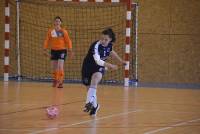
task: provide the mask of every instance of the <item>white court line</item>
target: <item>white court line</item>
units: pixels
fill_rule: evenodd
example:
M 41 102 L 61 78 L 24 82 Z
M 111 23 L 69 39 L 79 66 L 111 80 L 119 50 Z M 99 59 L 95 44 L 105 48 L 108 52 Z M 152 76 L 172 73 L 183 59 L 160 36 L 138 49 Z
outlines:
M 98 118 L 84 121 L 71 124 L 67 125 L 63 125 L 53 128 L 49 128 L 41 130 L 39 130 L 28 134 L 37 134 L 41 133 L 46 132 L 57 130 L 61 128 L 70 127 L 82 124 L 88 123 L 93 121 L 97 121 L 110 118 L 119 116 L 126 115 L 128 114 L 143 111 L 141 110 L 135 110 L 131 111 L 121 113 L 115 114 L 114 114 Z
M 182 122 L 177 124 L 171 125 L 171 126 L 158 129 L 147 132 L 143 133 L 146 134 L 152 134 L 162 131 L 173 128 L 177 126 L 180 126 L 188 124 L 192 122 L 195 122 L 200 121 L 200 118 L 199 118 L 197 119 L 196 119 L 188 121 Z
M 197 112 L 191 112 L 177 111 L 173 111 L 159 110 L 155 109 L 157 110 L 147 110 L 143 109 L 144 113 L 145 111 L 150 112 L 167 112 L 171 113 L 184 114 L 193 114 Z

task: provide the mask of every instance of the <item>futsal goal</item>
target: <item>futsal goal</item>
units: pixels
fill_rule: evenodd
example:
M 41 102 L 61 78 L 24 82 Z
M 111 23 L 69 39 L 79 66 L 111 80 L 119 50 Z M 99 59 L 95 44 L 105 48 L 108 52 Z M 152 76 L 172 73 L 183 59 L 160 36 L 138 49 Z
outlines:
M 5 4 L 8 8 L 5 11 L 6 18 L 10 17 L 9 21 L 4 22 L 9 24 L 5 25 L 5 44 L 4 57 L 5 55 L 4 64 L 4 80 L 8 80 L 8 78 L 28 79 L 32 80 L 49 81 L 51 80 L 51 71 L 50 60 L 43 55 L 43 44 L 48 28 L 52 27 L 54 16 L 60 16 L 63 21 L 62 26 L 66 28 L 72 41 L 74 54 L 75 54 L 73 59 L 67 58 L 64 69 L 65 73 L 65 81 L 72 82 L 81 82 L 81 65 L 91 43 L 98 39 L 105 28 L 112 28 L 116 34 L 117 40 L 113 47 L 116 52 L 127 62 L 126 66 L 119 65 L 119 70 L 115 71 L 107 70 L 106 74 L 102 81 L 104 83 L 124 83 L 125 86 L 128 86 L 130 80 L 137 79 L 137 58 L 136 54 L 137 34 L 137 9 L 137 4 L 132 4 L 130 0 L 63 0 L 50 0 L 52 1 L 44 0 L 5 0 Z M 119 64 L 114 60 L 109 57 L 108 62 Z M 6 33 L 10 32 L 7 38 Z

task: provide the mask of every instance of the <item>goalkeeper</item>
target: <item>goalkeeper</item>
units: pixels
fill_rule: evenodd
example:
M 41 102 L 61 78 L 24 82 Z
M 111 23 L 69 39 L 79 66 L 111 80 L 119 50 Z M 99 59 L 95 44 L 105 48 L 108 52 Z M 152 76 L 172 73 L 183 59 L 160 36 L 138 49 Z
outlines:
M 53 70 L 52 75 L 53 73 L 53 87 L 62 88 L 63 88 L 64 72 L 64 62 L 66 58 L 67 53 L 69 53 L 69 57 L 72 57 L 73 53 L 72 48 L 72 43 L 67 31 L 63 28 L 61 27 L 62 21 L 62 19 L 58 16 L 54 18 L 54 27 L 49 29 L 45 40 L 44 43 L 43 50 L 44 48 L 44 54 L 50 57 L 51 61 L 52 68 Z M 48 49 L 50 49 L 50 56 L 48 50 Z

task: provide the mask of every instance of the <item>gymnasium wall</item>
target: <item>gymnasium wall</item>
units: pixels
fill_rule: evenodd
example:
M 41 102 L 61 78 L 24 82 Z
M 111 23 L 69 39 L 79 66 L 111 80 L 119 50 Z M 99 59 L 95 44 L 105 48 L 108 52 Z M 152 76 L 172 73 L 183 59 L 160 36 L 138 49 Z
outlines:
M 139 57 L 138 73 L 139 81 L 144 82 L 150 82 L 173 83 L 200 83 L 200 17 L 200 0 L 132 0 L 139 3 L 139 26 L 138 59 Z M 0 66 L 0 76 L 3 76 L 3 59 L 4 37 L 4 0 L 0 1 Z M 11 61 L 11 73 L 16 74 L 16 52 L 15 39 L 13 38 L 11 42 L 12 52 Z M 15 24 L 10 29 L 15 30 Z M 12 18 L 10 19 L 14 20 L 17 18 Z M 13 34 L 15 34 L 14 30 Z
M 173 83 L 200 83 L 200 0 L 138 0 L 134 2 L 139 2 L 139 37 L 138 48 L 139 68 L 138 73 L 139 81 L 144 82 L 150 82 Z

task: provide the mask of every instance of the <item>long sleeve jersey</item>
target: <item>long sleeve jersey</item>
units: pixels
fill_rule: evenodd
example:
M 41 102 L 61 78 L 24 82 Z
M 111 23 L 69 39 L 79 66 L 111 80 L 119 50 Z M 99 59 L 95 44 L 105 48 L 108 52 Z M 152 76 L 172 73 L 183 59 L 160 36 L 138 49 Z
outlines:
M 105 61 L 106 61 L 112 50 L 112 48 L 113 44 L 111 43 L 107 44 L 109 45 L 105 47 L 101 44 L 100 45 L 100 41 L 96 41 L 92 43 L 84 60 L 85 64 L 87 64 L 89 66 L 99 66 L 95 61 L 96 58 L 97 60 L 99 56 L 100 60 Z
M 45 49 L 49 48 L 53 50 L 57 50 L 68 49 L 66 48 L 71 49 L 72 47 L 72 43 L 70 38 L 69 37 L 67 30 L 66 30 L 62 28 L 61 30 L 57 31 L 54 29 L 49 29 L 45 40 L 44 43 L 44 47 L 43 45 L 44 49 Z

